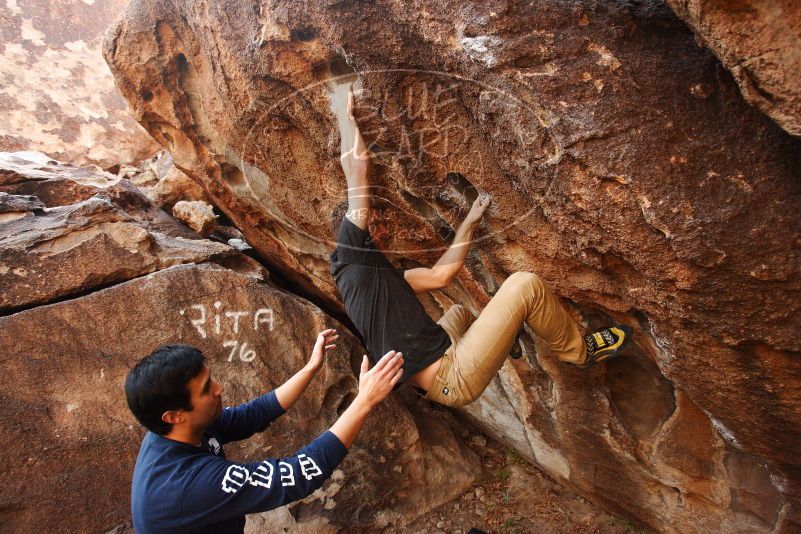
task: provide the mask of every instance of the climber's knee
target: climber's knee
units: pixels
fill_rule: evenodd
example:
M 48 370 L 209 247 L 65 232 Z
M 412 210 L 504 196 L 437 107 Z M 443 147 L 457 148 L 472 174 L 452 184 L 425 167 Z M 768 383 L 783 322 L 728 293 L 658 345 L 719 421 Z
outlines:
M 531 286 L 537 289 L 541 288 L 543 286 L 543 282 L 537 274 L 530 272 L 515 272 L 508 277 L 504 283 L 504 285 L 510 285 L 514 287 L 520 287 Z

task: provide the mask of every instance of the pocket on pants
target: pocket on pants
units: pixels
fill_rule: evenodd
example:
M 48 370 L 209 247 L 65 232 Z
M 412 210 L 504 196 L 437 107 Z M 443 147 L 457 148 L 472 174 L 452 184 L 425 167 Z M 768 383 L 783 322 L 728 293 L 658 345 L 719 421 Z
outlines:
M 425 397 L 438 403 L 449 406 L 453 406 L 453 400 L 456 394 L 451 381 L 453 370 L 453 346 L 447 350 L 442 359 L 440 368 L 430 388 Z
M 433 398 L 438 402 L 445 405 L 452 406 L 452 402 L 456 395 L 451 384 L 446 380 L 439 376 L 437 376 L 432 386 Z
M 427 395 L 428 398 L 446 406 L 457 407 L 466 405 L 474 401 L 476 397 L 471 392 L 467 384 L 456 374 L 452 370 L 445 375 L 436 377 L 432 386 Z

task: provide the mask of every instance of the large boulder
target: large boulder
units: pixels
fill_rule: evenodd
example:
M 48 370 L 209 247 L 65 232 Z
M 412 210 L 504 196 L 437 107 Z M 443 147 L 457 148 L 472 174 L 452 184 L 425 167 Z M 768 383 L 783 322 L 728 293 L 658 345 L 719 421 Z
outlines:
M 799 252 L 801 144 L 744 101 L 735 82 L 710 51 L 698 46 L 690 30 L 661 2 L 387 1 L 351 3 L 235 0 L 227 3 L 133 1 L 106 39 L 104 54 L 137 120 L 173 154 L 175 165 L 203 185 L 216 207 L 237 226 L 264 261 L 307 298 L 341 311 L 327 260 L 333 244 L 326 222 L 345 195 L 337 130 L 327 95 L 330 85 L 356 79 L 358 121 L 376 156 L 369 170 L 389 232 L 382 246 L 400 266 L 434 263 L 478 191 L 490 191 L 497 200 L 454 287 L 424 299 L 434 317 L 456 301 L 477 313 L 503 280 L 515 270 L 535 270 L 557 291 L 580 322 L 590 327 L 614 320 L 635 326 L 634 346 L 627 357 L 587 373 L 558 364 L 545 348 L 526 341 L 526 359 L 508 363 L 482 399 L 466 410 L 483 428 L 589 498 L 633 520 L 667 532 L 800 529 L 801 360 Z M 786 71 L 786 78 L 797 84 L 798 72 Z
M 85 292 L 147 274 L 177 264 L 210 261 L 223 262 L 240 256 L 236 250 L 224 244 L 206 240 L 150 204 L 146 197 L 127 181 L 113 179 L 106 173 L 51 163 L 42 164 L 41 159 L 25 153 L 0 153 L 0 223 L 4 223 L 0 232 L 0 313 L 18 310 Z
M 746 100 L 768 115 L 790 134 L 801 137 L 801 91 L 798 84 L 798 76 L 801 71 L 801 4 L 791 0 L 764 1 L 754 0 L 742 0 L 734 4 L 729 0 L 666 0 L 667 4 L 692 28 L 703 44 L 711 49 L 733 76 Z
M 3 79 L 3 88 L 0 94 L 0 111 L 4 117 L 0 124 L 0 150 L 12 151 L 33 150 L 45 152 L 62 161 L 80 165 L 95 164 L 105 168 L 120 163 L 135 163 L 153 154 L 159 146 L 131 117 L 101 56 L 102 33 L 124 8 L 127 0 L 27 0 L 7 2 L 0 21 L 0 75 Z
M 82 167 L 61 163 L 40 152 L 28 151 L 0 152 L 0 186 L 4 192 L 10 194 L 35 196 L 47 207 L 63 206 L 76 203 L 90 198 L 102 190 L 109 190 L 120 181 L 118 177 L 94 167 Z
M 138 221 L 117 207 L 107 198 L 97 196 L 78 204 L 54 209 L 6 223 L 0 236 L 0 312 L 19 309 L 92 290 L 96 288 L 150 273 L 173 265 L 211 260 L 219 261 L 238 255 L 235 250 L 224 244 L 203 240 L 192 240 L 150 231 Z
M 227 448 L 229 457 L 251 461 L 261 457 L 290 454 L 330 426 L 355 395 L 357 382 L 350 365 L 363 353 L 358 341 L 311 304 L 240 273 L 214 264 L 176 266 L 72 300 L 35 308 L 0 319 L 0 342 L 5 349 L 1 367 L 4 378 L 0 445 L 5 452 L 7 469 L 1 494 L 3 524 L 18 532 L 104 532 L 130 523 L 130 478 L 143 432 L 126 407 L 122 385 L 126 373 L 137 360 L 163 343 L 188 342 L 204 351 L 211 369 L 225 387 L 225 403 L 241 403 L 281 384 L 306 363 L 318 331 L 333 325 L 344 331 L 337 348 L 298 403 L 266 432 Z M 390 524 L 402 525 L 435 506 L 460 495 L 477 471 L 478 458 L 459 442 L 450 429 L 434 415 L 414 417 L 394 396 L 373 413 L 351 452 L 330 481 L 314 495 L 284 511 L 273 512 L 266 524 L 311 523 L 316 525 L 381 527 Z
M 143 431 L 127 409 L 122 386 L 125 375 L 137 360 L 164 343 L 185 342 L 201 348 L 226 391 L 226 403 L 241 403 L 281 384 L 306 363 L 318 331 L 333 326 L 341 331 L 337 350 L 328 356 L 324 367 L 292 410 L 265 433 L 226 448 L 230 457 L 249 460 L 292 453 L 332 424 L 357 393 L 355 370 L 364 351 L 355 337 L 313 305 L 272 285 L 263 266 L 227 245 L 201 238 L 153 206 L 124 179 L 108 187 L 75 188 L 76 168 L 27 169 L 17 154 L 15 167 L 0 175 L 0 201 L 0 373 L 3 383 L 0 407 L 0 445 L 7 463 L 0 495 L 0 523 L 14 532 L 104 532 L 130 529 L 130 478 Z M 320 532 L 347 526 L 379 528 L 389 525 L 401 525 L 461 494 L 480 470 L 479 459 L 453 434 L 457 424 L 447 412 L 393 395 L 372 414 L 345 462 L 321 490 L 293 506 L 252 518 L 252 531 L 307 528 Z M 60 201 L 53 207 L 33 196 L 13 193 L 24 184 L 32 194 L 39 183 L 46 198 Z M 60 175 L 64 191 L 76 195 L 74 204 L 52 194 Z

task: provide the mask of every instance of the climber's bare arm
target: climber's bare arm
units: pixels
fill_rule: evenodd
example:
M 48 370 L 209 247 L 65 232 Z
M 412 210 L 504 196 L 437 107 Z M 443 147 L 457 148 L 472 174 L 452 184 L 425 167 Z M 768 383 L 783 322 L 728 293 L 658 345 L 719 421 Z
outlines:
M 348 208 L 346 217 L 361 229 L 366 229 L 368 224 L 370 207 L 370 186 L 367 174 L 368 168 L 369 153 L 353 114 L 353 94 L 350 85 L 342 85 L 335 88 L 334 101 L 334 110 L 336 114 L 341 138 L 341 165 L 347 180 L 348 190 Z
M 417 268 L 404 271 L 404 278 L 416 293 L 421 293 L 446 287 L 450 285 L 463 265 L 469 249 L 475 227 L 480 221 L 485 211 L 491 202 L 491 196 L 482 193 L 474 202 L 468 215 L 458 228 L 452 244 L 435 265 L 431 268 Z

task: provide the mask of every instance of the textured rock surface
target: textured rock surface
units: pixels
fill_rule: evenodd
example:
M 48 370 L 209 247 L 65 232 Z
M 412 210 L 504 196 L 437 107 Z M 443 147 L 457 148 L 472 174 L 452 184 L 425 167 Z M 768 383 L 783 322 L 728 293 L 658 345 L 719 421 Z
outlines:
M 206 195 L 201 186 L 192 180 L 181 171 L 172 165 L 162 178 L 159 179 L 157 183 L 146 191 L 147 196 L 152 202 L 166 211 L 171 211 L 174 205 L 181 201 L 202 201 L 208 204 Z
M 4 78 L 0 92 L 0 111 L 4 117 L 0 124 L 0 150 L 12 151 L 27 150 L 43 151 L 62 161 L 77 164 L 97 164 L 105 168 L 113 164 L 136 162 L 149 156 L 157 150 L 157 144 L 131 118 L 107 68 L 102 59 L 100 48 L 102 33 L 124 7 L 128 0 L 8 0 L 2 7 L 0 17 L 0 77 Z
M 0 192 L 0 222 L 8 222 L 31 215 L 43 209 L 44 205 L 39 199 L 33 196 L 23 195 L 10 195 L 4 192 Z
M 482 400 L 467 410 L 485 429 L 608 509 L 665 531 L 799 529 L 801 415 L 799 257 L 801 145 L 743 100 L 736 84 L 709 51 L 698 47 L 691 32 L 660 2 L 409 2 L 341 3 L 238 0 L 224 6 L 205 1 L 133 2 L 105 42 L 105 56 L 138 121 L 173 154 L 176 166 L 204 185 L 212 200 L 270 265 L 312 298 L 333 306 L 337 301 L 327 262 L 331 244 L 325 222 L 346 191 L 338 164 L 338 140 L 325 89 L 331 76 L 359 78 L 357 117 L 377 157 L 370 169 L 389 229 L 384 246 L 401 265 L 433 264 L 478 190 L 492 192 L 496 204 L 455 287 L 426 301 L 435 316 L 455 301 L 477 311 L 508 274 L 518 270 L 536 270 L 591 326 L 614 319 L 636 326 L 635 347 L 627 358 L 588 373 L 558 365 L 545 349 L 529 344 L 525 360 L 507 364 Z M 784 73 L 797 86 L 798 72 Z
M 0 183 L 3 191 L 9 194 L 35 196 L 47 207 L 68 205 L 90 198 L 102 190 L 108 189 L 120 181 L 117 177 L 96 168 L 75 166 L 62 164 L 39 152 L 0 152 Z
M 240 403 L 282 383 L 306 362 L 317 331 L 334 323 L 313 306 L 251 278 L 214 264 L 176 266 L 70 301 L 39 307 L 0 319 L 0 343 L 5 349 L 0 368 L 5 379 L 0 407 L 0 444 L 6 455 L 6 475 L 1 494 L 3 524 L 15 532 L 104 532 L 129 522 L 130 478 L 142 432 L 128 411 L 121 388 L 125 374 L 135 361 L 163 342 L 184 342 L 196 345 L 207 355 L 211 369 L 224 385 L 226 403 Z M 333 480 L 308 499 L 290 508 L 294 523 L 377 526 L 392 522 L 403 524 L 428 509 L 459 495 L 472 479 L 477 460 L 434 415 L 421 417 L 419 428 L 412 415 L 394 396 L 374 413 Z M 349 362 L 360 357 L 361 349 L 355 337 L 345 335 L 317 378 L 292 410 L 263 434 L 227 448 L 230 458 L 250 458 L 291 453 L 329 426 L 355 395 L 356 381 Z M 60 514 L 65 508 L 73 511 L 67 519 Z M 218 313 L 221 318 L 219 333 L 215 327 Z
M 0 159 L 0 213 L 0 238 L 0 313 L 26 308 L 140 276 L 177 264 L 210 261 L 222 262 L 240 254 L 227 245 L 201 239 L 171 218 L 151 206 L 143 195 L 125 179 L 103 188 L 107 175 L 81 174 L 87 171 L 67 166 L 50 166 L 46 173 L 36 164 L 24 159 L 18 154 L 1 154 Z M 26 191 L 37 192 L 36 185 L 40 186 L 48 202 L 54 202 L 50 190 L 61 191 L 60 206 L 49 208 L 35 196 L 14 194 L 22 184 L 27 184 Z M 80 174 L 77 182 L 69 177 Z M 16 217 L 3 219 L 9 212 Z M 85 188 L 76 193 L 75 187 Z
M 215 230 L 217 223 L 216 215 L 214 214 L 212 206 L 202 201 L 179 201 L 172 209 L 173 216 L 179 221 L 185 224 L 199 234 L 207 238 Z
M 305 363 L 318 331 L 333 325 L 343 331 L 336 351 L 296 406 L 266 434 L 226 448 L 230 458 L 250 458 L 291 453 L 329 426 L 355 396 L 357 382 L 351 365 L 363 354 L 358 340 L 312 305 L 267 283 L 267 273 L 261 265 L 223 244 L 202 239 L 153 205 L 125 179 L 107 185 L 108 175 L 48 163 L 36 164 L 18 154 L 4 155 L 0 181 L 0 213 L 23 213 L 23 217 L 0 222 L 0 370 L 3 382 L 0 398 L 0 448 L 6 457 L 4 484 L 0 491 L 0 524 L 14 532 L 96 532 L 130 529 L 130 476 L 143 432 L 126 407 L 122 386 L 126 372 L 137 360 L 165 342 L 187 342 L 199 347 L 224 385 L 226 403 L 240 403 L 280 384 Z M 335 478 L 314 495 L 291 507 L 253 518 L 256 532 L 265 524 L 322 531 L 347 525 L 369 527 L 403 524 L 461 494 L 479 470 L 478 459 L 452 432 L 453 421 L 425 404 L 410 411 L 395 394 L 374 413 Z M 46 201 L 37 200 L 37 185 Z
M 142 191 L 153 204 L 170 213 L 174 205 L 180 201 L 201 201 L 209 203 L 208 199 L 201 185 L 190 178 L 179 169 L 174 166 L 171 154 L 165 150 L 161 150 L 154 156 L 135 165 L 115 165 L 110 170 L 116 172 L 117 179 L 128 178 L 136 187 Z
M 801 137 L 801 90 L 798 83 L 798 77 L 801 72 L 801 4 L 793 0 L 760 1 L 756 0 L 666 0 L 680 18 L 690 25 L 704 44 L 710 48 L 732 74 L 746 100 L 767 114 L 789 133 Z M 698 85 L 693 91 L 703 93 L 708 89 Z
M 80 293 L 159 270 L 173 265 L 211 260 L 219 261 L 237 255 L 235 249 L 223 244 L 210 241 L 169 236 L 149 229 L 134 217 L 115 207 L 108 198 L 98 196 L 77 204 L 53 209 L 33 217 L 26 217 L 4 224 L 0 238 L 0 312 L 8 312 Z

